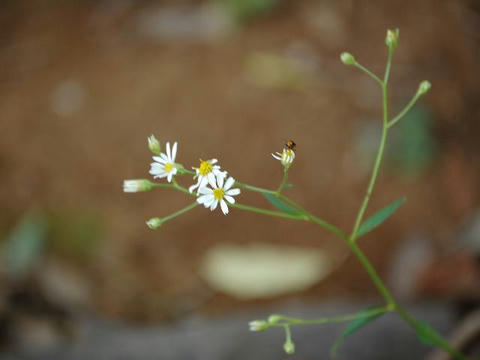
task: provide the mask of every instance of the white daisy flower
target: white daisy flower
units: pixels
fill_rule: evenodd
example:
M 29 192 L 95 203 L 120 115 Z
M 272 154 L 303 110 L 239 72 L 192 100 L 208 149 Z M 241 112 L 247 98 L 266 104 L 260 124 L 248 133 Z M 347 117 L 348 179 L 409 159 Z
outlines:
M 193 179 L 198 178 L 197 183 L 189 187 L 189 192 L 192 193 L 198 187 L 197 193 L 200 188 L 201 188 L 206 186 L 210 180 L 212 183 L 215 179 L 215 177 L 221 177 L 225 178 L 227 175 L 227 171 L 220 171 L 221 167 L 218 165 L 214 165 L 219 161 L 216 159 L 212 159 L 204 161 L 200 159 L 200 164 L 199 168 L 192 167 L 196 173 Z
M 151 163 L 151 168 L 149 172 L 155 178 L 163 178 L 167 177 L 168 182 L 171 182 L 172 178 L 177 172 L 177 168 L 175 164 L 175 160 L 177 151 L 177 142 L 174 143 L 172 148 L 170 148 L 170 144 L 168 141 L 166 144 L 166 153 L 160 153 L 160 156 L 152 156 L 155 162 Z
M 213 181 L 208 181 L 212 188 L 206 186 L 199 189 L 199 194 L 202 194 L 197 198 L 197 202 L 204 205 L 204 206 L 212 211 L 216 209 L 219 203 L 222 211 L 226 216 L 229 211 L 227 203 L 234 204 L 236 200 L 232 197 L 240 194 L 240 189 L 237 188 L 231 189 L 232 186 L 235 182 L 234 178 L 229 177 L 224 184 L 224 176 L 220 176 L 218 177 L 214 177 Z
M 284 148 L 282 152 L 283 153 L 275 152 L 277 153 L 272 153 L 272 155 L 275 159 L 279 160 L 284 167 L 289 167 L 293 162 L 295 158 L 295 152 L 291 149 Z

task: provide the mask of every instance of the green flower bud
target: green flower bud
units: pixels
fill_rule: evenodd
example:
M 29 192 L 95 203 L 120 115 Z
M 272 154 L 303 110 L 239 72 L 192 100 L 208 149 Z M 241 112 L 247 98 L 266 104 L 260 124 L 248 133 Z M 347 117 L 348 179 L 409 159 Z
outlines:
M 154 135 L 150 135 L 152 136 L 148 137 L 148 146 L 151 152 L 156 155 L 160 155 L 161 151 L 161 146 L 160 142 L 156 139 Z
M 343 52 L 340 56 L 342 62 L 346 65 L 355 65 L 356 61 L 353 55 L 347 52 Z
M 271 314 L 273 315 L 270 315 L 268 319 L 268 323 L 273 324 L 274 324 L 281 320 L 282 318 L 281 316 L 276 314 Z
M 417 91 L 418 95 L 423 95 L 429 91 L 431 87 L 431 83 L 428 81 L 422 81 L 419 86 L 419 87 Z
M 157 217 L 158 218 L 152 218 L 145 222 L 150 229 L 155 230 L 159 228 L 162 224 L 162 220 L 161 219 Z
M 387 33 L 385 41 L 386 44 L 389 49 L 393 50 L 397 47 L 399 38 L 399 29 L 392 30 L 388 29 L 390 30 L 387 30 Z
M 290 355 L 295 353 L 295 344 L 289 339 L 284 343 L 283 347 L 285 352 Z

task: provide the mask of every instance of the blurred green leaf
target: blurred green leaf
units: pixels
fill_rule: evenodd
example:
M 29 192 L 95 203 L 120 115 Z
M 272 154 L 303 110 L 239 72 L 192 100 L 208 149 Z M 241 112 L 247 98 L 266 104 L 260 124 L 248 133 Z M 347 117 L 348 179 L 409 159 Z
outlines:
M 273 194 L 269 194 L 263 193 L 264 197 L 274 206 L 281 211 L 288 214 L 293 215 L 302 215 L 302 213 L 298 211 L 297 211 L 285 203 Z
M 306 88 L 309 84 L 312 75 L 311 70 L 307 69 L 299 59 L 291 58 L 270 53 L 256 52 L 248 55 L 245 66 L 247 78 L 250 82 L 259 87 L 275 89 L 301 90 Z
M 220 0 L 222 1 L 231 17 L 232 17 L 237 21 L 242 22 L 250 20 L 256 17 L 267 13 L 271 11 L 277 7 L 280 1 L 278 0 Z
M 376 213 L 365 221 L 360 227 L 357 234 L 358 237 L 362 236 L 366 234 L 378 226 L 382 223 L 396 211 L 398 207 L 402 205 L 402 204 L 406 199 L 402 197 L 383 209 Z
M 45 237 L 47 226 L 44 217 L 36 213 L 32 213 L 24 216 L 21 220 L 15 227 L 6 240 L 3 254 L 6 267 L 6 271 L 9 278 L 17 280 L 22 280 L 32 269 L 36 262 L 43 253 L 45 242 Z
M 53 250 L 58 252 L 65 256 L 75 259 L 81 260 L 90 257 L 94 252 L 98 244 L 103 233 L 104 227 L 103 219 L 97 214 L 87 212 L 73 211 L 66 211 L 59 213 L 54 213 L 50 215 L 49 243 Z
M 418 324 L 420 325 L 416 328 L 416 332 L 417 336 L 421 342 L 427 345 L 436 346 L 441 347 L 444 342 L 442 336 L 427 323 L 423 321 L 419 321 Z
M 347 336 L 349 336 L 365 326 L 380 316 L 385 313 L 381 312 L 372 315 L 359 318 L 355 319 L 356 320 L 351 321 L 347 327 L 336 341 L 332 347 L 331 352 L 332 357 L 335 357 L 337 353 L 339 347 Z M 372 306 L 364 309 L 356 314 L 361 315 L 367 314 L 372 312 L 372 310 L 379 309 L 383 309 L 383 307 L 376 307 Z
M 387 149 L 387 154 L 389 158 L 389 171 L 397 172 L 402 175 L 407 174 L 414 175 L 420 173 L 429 167 L 435 159 L 437 151 L 437 144 L 433 133 L 431 116 L 426 107 L 419 102 L 396 126 L 395 131 L 392 131 L 391 142 Z

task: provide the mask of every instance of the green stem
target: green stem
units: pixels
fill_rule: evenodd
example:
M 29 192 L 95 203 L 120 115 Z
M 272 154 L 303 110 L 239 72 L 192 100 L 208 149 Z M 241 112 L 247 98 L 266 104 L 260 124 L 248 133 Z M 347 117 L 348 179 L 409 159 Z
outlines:
M 196 202 L 193 203 L 186 207 L 165 217 L 161 218 L 162 223 L 172 219 L 181 215 L 191 210 L 197 206 L 200 205 Z
M 389 306 L 392 306 L 396 304 L 394 299 L 384 284 L 380 277 L 371 263 L 358 246 L 352 239 L 348 243 L 351 249 L 359 260 L 371 278 L 378 290 L 381 294 Z
M 365 196 L 358 213 L 355 222 L 354 227 L 350 236 L 351 241 L 355 242 L 359 228 L 373 191 L 378 174 L 381 163 L 384 153 L 386 141 L 388 133 L 388 99 L 387 86 L 390 72 L 393 50 L 389 50 L 389 54 L 384 78 L 384 82 L 381 82 L 383 110 L 383 121 L 382 134 L 378 152 L 377 154 L 372 173 Z
M 391 68 L 393 57 L 394 49 L 391 47 L 389 47 L 388 56 L 385 72 L 384 77 L 383 83 L 384 87 L 386 87 L 389 79 Z
M 276 191 L 266 189 L 254 186 L 236 181 L 234 185 L 242 189 L 253 191 L 253 192 L 264 193 L 275 195 L 276 195 Z
M 356 239 L 359 228 L 373 191 L 378 174 L 384 152 L 388 131 L 387 127 L 383 125 L 382 135 L 379 148 L 370 180 L 365 196 L 358 213 L 356 218 L 354 227 L 350 236 L 351 241 L 354 242 Z
M 278 188 L 276 192 L 276 195 L 277 197 L 280 196 L 281 193 L 285 187 L 287 182 L 288 176 L 288 167 L 284 167 L 283 176 L 282 181 Z
M 382 80 L 376 75 L 372 72 L 357 62 L 353 65 L 365 73 L 382 86 L 383 84 Z
M 418 92 L 417 92 L 404 109 L 390 121 L 388 122 L 387 127 L 390 128 L 394 125 L 406 115 L 410 109 L 414 106 L 417 101 L 421 96 Z
M 285 326 L 308 325 L 319 325 L 331 323 L 336 323 L 347 322 L 361 318 L 365 318 L 393 311 L 393 307 L 386 306 L 385 307 L 379 308 L 374 309 L 360 313 L 333 317 L 326 317 L 306 320 L 297 318 L 283 316 L 281 315 L 276 315 L 279 321 L 275 323 L 271 323 L 271 326 Z
M 237 203 L 233 204 L 229 206 L 243 210 L 249 211 L 260 214 L 277 217 L 295 220 L 301 220 L 308 221 L 309 219 L 308 217 L 302 214 L 298 215 L 293 215 L 282 212 L 279 212 L 251 206 Z
M 467 360 L 467 357 L 459 351 L 454 348 L 449 344 L 447 340 L 444 339 L 442 335 L 435 331 L 435 337 L 437 344 L 454 358 L 460 360 Z M 404 308 L 397 304 L 395 304 L 395 309 L 400 316 L 418 333 L 424 332 L 424 329 L 419 322 L 408 313 Z

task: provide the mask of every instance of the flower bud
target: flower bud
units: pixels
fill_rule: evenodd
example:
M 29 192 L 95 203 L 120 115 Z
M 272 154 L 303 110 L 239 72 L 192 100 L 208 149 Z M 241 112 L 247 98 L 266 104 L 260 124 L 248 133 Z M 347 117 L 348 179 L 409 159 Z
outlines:
M 276 314 L 271 314 L 273 315 L 270 315 L 268 319 L 268 323 L 273 324 L 277 323 L 278 321 L 282 320 L 282 317 L 281 316 Z
M 340 56 L 342 62 L 346 65 L 355 65 L 356 61 L 353 55 L 347 52 L 343 52 Z
M 123 191 L 132 193 L 137 192 L 142 192 L 151 190 L 153 185 L 149 180 L 145 179 L 135 179 L 133 180 L 124 180 L 123 187 Z
M 268 324 L 266 321 L 262 320 L 255 320 L 249 322 L 249 330 L 252 331 L 263 331 L 267 329 L 268 329 Z
M 287 339 L 283 346 L 285 352 L 290 355 L 295 353 L 295 344 L 290 340 L 292 339 Z
M 418 89 L 417 92 L 418 95 L 423 95 L 429 91 L 431 87 L 431 83 L 428 81 L 422 81 L 420 84 Z
M 155 230 L 159 228 L 162 224 L 162 220 L 161 219 L 157 217 L 158 218 L 152 218 L 145 222 L 150 229 Z
M 148 137 L 148 146 L 151 152 L 156 155 L 160 155 L 161 151 L 161 146 L 160 142 L 156 139 L 154 135 L 150 135 L 152 136 Z
M 399 29 L 391 30 L 390 28 L 388 31 L 387 29 L 387 33 L 386 37 L 385 42 L 387 46 L 390 50 L 394 50 L 397 46 L 398 45 L 399 33 Z

